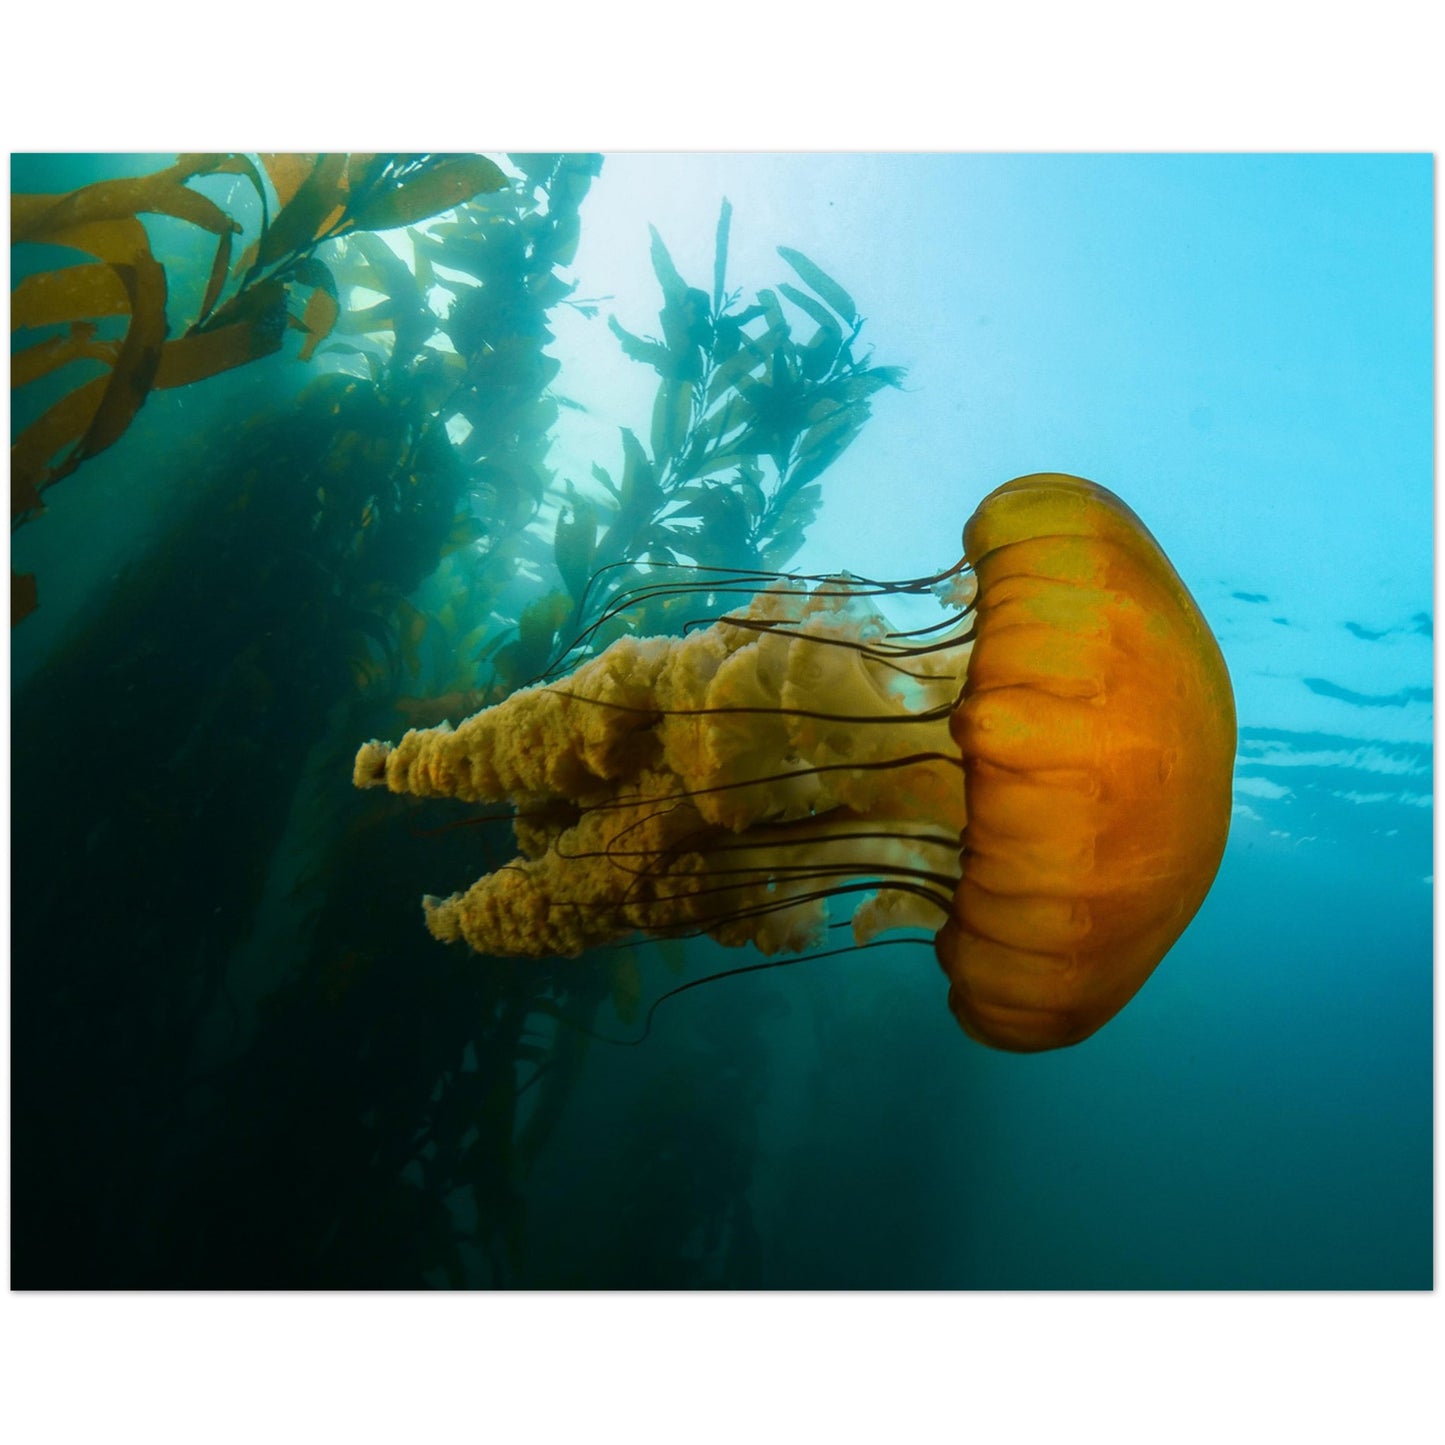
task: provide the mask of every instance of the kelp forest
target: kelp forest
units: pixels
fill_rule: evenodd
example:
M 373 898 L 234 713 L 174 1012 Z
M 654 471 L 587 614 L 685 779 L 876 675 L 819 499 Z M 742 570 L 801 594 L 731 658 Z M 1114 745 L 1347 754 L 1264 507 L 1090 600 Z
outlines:
M 737 278 L 727 268 L 733 216 L 722 200 L 711 277 L 684 277 L 652 232 L 656 334 L 635 334 L 572 272 L 590 195 L 607 169 L 595 154 L 208 154 L 175 156 L 146 174 L 12 188 L 12 1283 L 19 1288 L 730 1287 L 758 1283 L 759 1231 L 750 1211 L 764 1073 L 755 1030 L 700 1032 L 624 1138 L 586 1140 L 566 1130 L 606 1039 L 637 1033 L 649 1000 L 709 968 L 681 941 L 639 942 L 576 960 L 500 960 L 437 944 L 421 924 L 422 893 L 462 887 L 511 856 L 510 820 L 351 787 L 351 759 L 360 740 L 456 721 L 627 633 L 675 632 L 726 602 L 644 584 L 660 567 L 786 569 L 823 495 L 823 479 L 899 369 L 873 363 L 846 287 L 779 235 L 776 276 Z M 591 408 L 550 350 L 564 308 L 614 348 L 619 367 L 643 368 L 656 397 L 649 416 L 603 416 L 614 447 L 581 472 L 557 462 L 558 417 Z M 537 1214 L 606 1218 L 605 1246 L 561 1253 L 539 1241 Z

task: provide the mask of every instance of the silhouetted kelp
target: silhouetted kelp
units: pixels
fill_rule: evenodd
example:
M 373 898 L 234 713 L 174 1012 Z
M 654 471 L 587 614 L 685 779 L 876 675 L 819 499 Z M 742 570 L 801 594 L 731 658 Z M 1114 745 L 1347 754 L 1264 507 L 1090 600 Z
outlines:
M 24 443 L 23 522 L 42 491 L 107 445 L 124 462 L 126 425 L 150 390 L 257 360 L 250 412 L 199 438 L 175 414 L 176 446 L 128 464 L 185 499 L 152 551 L 137 557 L 15 697 L 13 1279 L 19 1286 L 496 1284 L 528 1280 L 523 1183 L 564 1112 L 590 1043 L 580 1030 L 608 1000 L 630 1018 L 641 992 L 640 955 L 619 949 L 602 969 L 439 962 L 415 929 L 415 897 L 450 866 L 459 885 L 490 845 L 477 829 L 418 837 L 442 816 L 383 809 L 335 784 L 356 736 L 503 695 L 542 669 L 646 560 L 787 559 L 817 505 L 816 479 L 867 418 L 867 396 L 900 375 L 853 358 L 857 316 L 821 322 L 793 287 L 778 290 L 817 324 L 801 342 L 771 292 L 746 306 L 723 292 L 727 208 L 712 299 L 683 285 L 658 238 L 652 255 L 664 292 L 662 340 L 633 339 L 660 373 L 649 448 L 623 428 L 623 465 L 567 487 L 556 525 L 541 531 L 537 517 L 558 487 L 546 459 L 559 403 L 548 316 L 574 289 L 558 273 L 573 257 L 597 156 L 510 156 L 504 189 L 489 189 L 492 163 L 463 157 L 184 157 L 158 177 L 114 184 L 83 236 L 100 262 L 52 307 L 20 382 L 53 387 L 71 358 L 105 369 L 90 392 Z M 264 212 L 257 237 L 233 266 L 235 237 L 186 179 L 235 175 L 256 188 Z M 217 238 L 198 274 L 183 257 L 140 252 L 135 218 L 153 205 Z M 156 283 L 204 302 L 175 338 L 155 322 Z M 595 638 L 682 622 L 681 603 L 659 597 L 643 617 L 610 617 Z M 793 253 L 788 262 L 830 307 L 846 293 Z M 392 245 L 366 233 L 456 207 Z M 300 361 L 314 374 L 299 390 L 277 369 Z M 677 330 L 677 306 L 691 293 L 692 329 Z M 727 1190 L 746 1189 L 747 1168 L 729 1168 Z M 665 375 L 674 343 L 689 376 Z M 453 297 L 443 315 L 429 303 L 439 286 Z M 709 1214 L 741 1217 L 720 1193 Z M 358 287 L 383 298 L 357 308 Z

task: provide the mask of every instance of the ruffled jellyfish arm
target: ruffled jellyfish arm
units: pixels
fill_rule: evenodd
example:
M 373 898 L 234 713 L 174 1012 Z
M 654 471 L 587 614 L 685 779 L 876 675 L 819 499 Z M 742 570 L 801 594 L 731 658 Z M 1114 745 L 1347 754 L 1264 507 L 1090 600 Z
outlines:
M 640 930 L 657 935 L 704 930 L 727 944 L 753 943 L 767 953 L 816 947 L 827 923 L 827 896 L 844 880 L 870 877 L 853 918 L 856 938 L 911 922 L 937 928 L 958 879 L 958 839 L 964 820 L 961 764 L 948 729 L 968 642 L 916 657 L 888 642 L 888 623 L 845 583 L 808 590 L 793 584 L 762 593 L 744 610 L 683 638 L 622 638 L 561 682 L 529 688 L 457 726 L 411 731 L 396 745 L 368 742 L 356 756 L 354 782 L 417 795 L 514 804 L 519 857 L 448 900 L 423 900 L 431 933 L 493 956 L 569 956 Z
M 953 914 L 937 936 L 937 953 L 951 981 L 950 1006 L 967 1033 L 996 1047 L 1025 1051 L 1066 1046 L 1092 1034 L 1133 996 L 1197 911 L 1218 869 L 1227 836 L 1236 732 L 1233 696 L 1223 657 L 1192 597 L 1141 520 L 1111 492 L 1077 477 L 1043 474 L 1016 479 L 987 496 L 966 526 L 965 547 L 979 583 L 974 651 L 952 732 L 963 754 L 969 814 Z

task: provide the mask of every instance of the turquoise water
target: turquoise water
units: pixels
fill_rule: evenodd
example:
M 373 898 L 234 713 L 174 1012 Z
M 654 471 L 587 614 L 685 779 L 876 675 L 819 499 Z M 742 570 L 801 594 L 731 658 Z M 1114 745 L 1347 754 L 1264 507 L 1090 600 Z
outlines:
M 317 674 L 262 639 L 304 628 L 302 581 L 263 582 L 235 550 L 235 519 L 188 534 L 166 635 L 135 637 L 111 583 L 206 483 L 168 472 L 164 457 L 195 455 L 221 478 L 242 418 L 284 413 L 304 382 L 294 352 L 151 400 L 123 440 L 54 489 L 49 513 L 16 534 L 15 562 L 40 576 L 42 607 L 13 634 L 16 1057 L 15 1282 L 27 1284 L 1073 1289 L 1429 1289 L 1432 1285 L 1432 174 L 1428 156 L 624 156 L 607 157 L 581 208 L 581 242 L 568 273 L 600 315 L 556 314 L 557 386 L 588 409 L 559 411 L 549 463 L 563 481 L 616 462 L 618 425 L 647 431 L 654 376 L 620 360 L 605 315 L 641 335 L 658 329 L 646 225 L 656 224 L 683 275 L 707 286 L 721 198 L 734 207 L 729 283 L 752 290 L 788 278 L 776 245 L 809 254 L 856 297 L 877 362 L 909 369 L 831 470 L 795 568 L 910 577 L 956 561 L 962 520 L 1002 480 L 1041 469 L 1085 475 L 1119 492 L 1157 535 L 1213 627 L 1232 672 L 1241 726 L 1231 837 L 1218 880 L 1195 921 L 1134 1002 L 1092 1040 L 1056 1054 L 1016 1057 L 980 1049 L 957 1030 L 930 950 L 902 946 L 726 980 L 668 1001 L 642 1048 L 614 1048 L 543 1029 L 551 1080 L 494 1133 L 495 1094 L 475 1092 L 467 1187 L 442 1185 L 403 1147 L 456 1077 L 488 1074 L 487 1034 L 471 1038 L 436 980 L 461 963 L 426 937 L 410 897 L 463 885 L 480 870 L 455 840 L 411 839 L 399 815 L 379 855 L 365 852 L 377 795 L 350 795 L 347 751 L 381 723 L 308 710 Z M 410 877 L 368 926 L 416 935 L 388 982 L 329 1011 L 299 1002 L 359 900 L 335 887 L 313 908 L 298 881 L 376 869 L 404 852 Z M 681 975 L 657 950 L 638 950 L 643 999 L 740 959 L 707 941 L 688 943 Z M 101 173 L 98 158 L 19 158 L 13 189 L 60 190 Z M 123 895 L 105 883 L 134 837 L 168 839 L 169 873 L 138 866 Z M 209 666 L 204 618 L 239 617 L 227 643 L 254 668 Z M 271 808 L 239 816 L 215 779 L 240 774 Z M 457 1235 L 452 1273 L 414 1239 Z M 212 899 L 245 917 L 233 930 L 204 933 Z M 196 919 L 170 932 L 168 899 Z M 597 1027 L 628 1031 L 604 1001 Z

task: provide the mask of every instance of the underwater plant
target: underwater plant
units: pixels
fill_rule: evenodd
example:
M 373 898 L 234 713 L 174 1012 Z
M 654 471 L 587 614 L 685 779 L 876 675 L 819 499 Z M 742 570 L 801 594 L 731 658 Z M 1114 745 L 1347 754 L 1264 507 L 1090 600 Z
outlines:
M 889 588 L 842 579 L 779 580 L 744 607 L 683 638 L 623 638 L 560 682 L 539 684 L 459 724 L 409 732 L 397 745 L 371 741 L 356 753 L 354 783 L 418 796 L 514 803 L 521 856 L 446 900 L 424 900 L 431 934 L 492 956 L 573 954 L 632 933 L 705 932 L 727 944 L 754 943 L 769 954 L 818 946 L 834 894 L 866 893 L 851 922 L 860 945 L 889 928 L 933 926 L 955 1016 L 974 1039 L 1026 1052 L 1071 1045 L 1091 1035 L 1131 999 L 1198 910 L 1221 861 L 1230 815 L 1236 715 L 1225 661 L 1194 600 L 1138 516 L 1107 489 L 1075 477 L 1043 473 L 1006 483 L 983 500 L 964 529 L 964 559 L 947 573 L 890 589 L 944 587 L 957 612 L 930 640 L 900 636 L 865 599 Z
M 640 337 L 608 319 L 626 354 L 659 374 L 648 451 L 630 429 L 622 429 L 624 468 L 619 482 L 597 464 L 591 470 L 606 492 L 596 505 L 570 495 L 573 517 L 558 533 L 558 560 L 575 604 L 567 628 L 580 630 L 592 610 L 607 620 L 586 630 L 590 645 L 602 644 L 623 627 L 622 614 L 606 604 L 629 588 L 642 563 L 779 569 L 795 554 L 820 500 L 819 477 L 845 452 L 871 414 L 870 398 L 885 387 L 899 388 L 905 372 L 855 352 L 864 322 L 848 292 L 808 257 L 788 247 L 777 251 L 813 294 L 786 282 L 760 290 L 746 307 L 726 283 L 732 206 L 724 199 L 717 225 L 712 295 L 684 281 L 656 230 L 651 231 L 651 261 L 664 295 L 659 337 Z M 678 598 L 658 593 L 627 612 L 626 625 L 636 631 L 667 630 L 677 613 Z M 811 337 L 800 338 L 779 302 L 779 293 L 814 323 Z
M 794 447 L 779 472 L 755 431 L 735 459 L 699 479 L 657 435 L 625 450 L 615 498 L 599 478 L 566 494 L 548 459 L 559 404 L 549 314 L 573 295 L 565 275 L 599 156 L 499 156 L 508 184 L 384 241 L 356 227 L 329 236 L 322 256 L 339 308 L 299 330 L 323 281 L 292 278 L 299 349 L 217 379 L 211 395 L 243 379 L 220 423 L 197 410 L 152 409 L 165 448 L 141 462 L 133 433 L 96 465 L 183 500 L 15 693 L 16 759 L 72 758 L 67 770 L 17 766 L 13 1002 L 17 1019 L 14 1232 L 17 1280 L 33 1286 L 504 1284 L 524 1271 L 525 1179 L 569 1107 L 591 1041 L 560 1021 L 590 1018 L 611 999 L 625 1020 L 640 1000 L 638 963 L 623 949 L 596 970 L 431 960 L 409 906 L 443 858 L 458 885 L 476 868 L 477 833 L 446 831 L 447 815 L 334 787 L 357 736 L 481 707 L 536 673 L 601 592 L 575 597 L 582 502 L 593 506 L 609 583 L 663 545 L 694 559 L 733 544 L 797 546 L 811 503 L 768 502 L 801 465 Z M 718 344 L 735 364 L 695 421 L 783 374 L 810 343 L 756 313 Z M 163 251 L 175 227 L 151 241 L 175 309 L 207 289 L 212 248 Z M 747 1176 L 740 1163 L 707 1201 L 710 1216 L 736 1218 Z M 74 373 L 60 366 L 21 393 L 30 410 Z M 755 458 L 763 496 L 753 512 L 743 494 Z M 800 437 L 816 394 L 793 389 Z M 854 430 L 867 407 L 843 397 Z M 243 195 L 251 182 L 220 172 Z
M 315 1277 L 323 1267 L 317 1237 L 265 1205 L 267 1176 L 280 1158 L 319 1161 L 318 1197 L 346 1176 L 354 1134 L 341 1127 L 324 1146 L 310 1127 L 292 1150 L 284 1123 L 298 1098 L 321 1112 L 348 1113 L 346 1069 L 323 1081 L 271 1046 L 301 1019 L 329 1038 L 324 1016 L 257 1004 L 257 994 L 286 1002 L 286 970 L 307 966 L 303 931 L 258 976 L 245 944 L 264 915 L 298 789 L 339 716 L 372 702 L 374 654 L 392 676 L 406 656 L 407 599 L 449 546 L 470 480 L 444 428 L 430 424 L 431 376 L 407 356 L 379 378 L 290 361 L 250 367 L 219 425 L 201 409 L 166 412 L 168 446 L 131 464 L 147 487 L 185 499 L 165 512 L 165 529 L 105 586 L 103 606 L 88 609 L 15 694 L 13 750 L 17 760 L 40 759 L 53 747 L 76 760 L 61 779 L 39 765 L 17 767 L 14 813 L 31 846 L 16 853 L 13 981 L 17 1063 L 15 1241 L 25 1278 L 53 1284 L 245 1280 L 247 1265 L 264 1258 L 279 1281 Z M 333 808 L 319 815 L 303 849 L 323 859 L 345 841 Z M 165 255 L 163 270 L 179 295 L 202 287 L 185 250 Z M 168 732 L 174 744 L 146 770 L 116 766 Z M 66 888 L 78 889 L 90 906 L 56 937 Z M 439 1069 L 425 1049 L 411 1063 L 424 1102 Z M 319 991 L 334 996 L 343 968 L 318 959 Z M 380 1088 L 369 1099 L 392 1116 L 404 1110 Z M 175 1213 L 200 1190 L 207 1198 L 201 1214 Z M 376 158 L 379 174 L 401 170 L 407 157 Z M 357 176 L 366 158 L 351 158 L 341 171 Z M 230 1123 L 219 1136 L 193 1120 Z M 133 1213 L 103 1207 L 123 1195 Z M 126 461 L 124 444 L 103 461 Z
M 99 372 L 61 392 L 12 442 L 12 528 L 43 512 L 42 492 L 121 439 L 151 391 L 183 387 L 272 354 L 280 348 L 288 326 L 306 334 L 300 357 L 307 360 L 335 325 L 341 310 L 334 276 L 315 250 L 338 236 L 406 226 L 508 184 L 493 161 L 478 155 L 277 154 L 182 154 L 171 166 L 147 176 L 98 182 L 64 194 L 11 196 L 11 243 L 67 248 L 95 258 L 26 274 L 11 292 L 11 326 L 38 333 L 12 360 L 12 390 L 38 382 L 74 362 Z M 142 215 L 175 218 L 217 238 L 208 278 L 190 320 L 173 336 L 167 309 L 179 289 L 169 267 L 154 254 Z M 231 251 L 244 223 L 191 183 L 235 175 L 250 181 L 260 213 L 258 232 L 233 263 Z M 12 623 L 22 620 L 36 605 L 35 578 L 12 574 Z M 298 313 L 288 303 L 304 294 L 307 298 Z
M 462 715 L 501 698 L 540 675 L 555 659 L 559 639 L 583 634 L 593 650 L 624 632 L 667 631 L 680 623 L 683 598 L 658 594 L 624 611 L 606 605 L 648 566 L 683 561 L 774 568 L 787 563 L 799 545 L 821 497 L 819 479 L 859 434 L 878 390 L 901 385 L 903 368 L 876 365 L 856 348 L 863 321 L 845 289 L 801 253 L 782 246 L 778 251 L 817 297 L 786 283 L 758 290 L 750 303 L 725 285 L 732 208 L 724 199 L 718 220 L 711 294 L 686 283 L 654 228 L 649 254 L 663 297 L 658 337 L 640 337 L 608 318 L 626 356 L 655 370 L 658 380 L 646 442 L 635 427 L 621 426 L 621 468 L 592 463 L 590 485 L 568 477 L 559 490 L 545 460 L 560 398 L 537 395 L 556 376 L 559 363 L 540 349 L 551 338 L 543 307 L 565 303 L 593 315 L 597 304 L 572 301 L 559 281 L 537 267 L 565 263 L 577 243 L 574 226 L 549 235 L 540 229 L 568 218 L 556 200 L 523 208 L 509 229 L 487 224 L 526 189 L 483 199 L 418 241 L 418 259 L 463 267 L 512 300 L 504 307 L 460 289 L 447 326 L 458 354 L 485 341 L 490 367 L 506 358 L 510 390 L 500 390 L 486 374 L 486 411 L 450 402 L 471 429 L 458 449 L 477 471 L 481 493 L 472 518 L 459 517 L 455 537 L 477 543 L 446 561 L 428 592 L 438 600 L 419 625 L 414 655 L 427 654 L 435 678 L 429 695 L 403 697 L 398 705 L 412 723 Z M 512 448 L 482 450 L 482 439 L 498 435 L 496 412 L 512 396 L 521 421 Z M 516 604 L 519 570 L 556 578 L 560 586 Z M 534 522 L 549 490 L 561 492 L 550 536 Z M 778 301 L 780 292 L 814 325 L 802 336 Z M 481 322 L 503 316 L 511 327 L 505 347 Z M 519 389 L 517 378 L 536 378 L 535 390 Z M 516 620 L 499 630 L 496 614 Z
M 589 497 L 569 486 L 554 529 L 535 525 L 535 510 L 551 480 L 546 454 L 555 407 L 541 390 L 557 373 L 540 346 L 551 337 L 544 310 L 528 300 L 568 301 L 546 269 L 569 244 L 566 205 L 588 158 L 529 159 L 525 185 L 478 201 L 422 241 L 416 255 L 493 287 L 487 313 L 456 276 L 451 283 L 471 327 L 495 316 L 478 340 L 510 353 L 509 391 L 493 386 L 472 404 L 464 387 L 457 413 L 473 427 L 457 445 L 483 483 L 475 537 L 450 552 L 415 601 L 416 633 L 403 639 L 404 676 L 431 685 L 422 695 L 396 697 L 392 675 L 380 671 L 362 698 L 374 698 L 368 727 L 389 710 L 411 722 L 464 712 L 505 696 L 555 657 L 557 633 L 600 607 L 585 568 L 599 551 L 612 558 L 607 582 L 653 553 L 756 556 L 779 541 L 790 551 L 802 537 L 822 469 L 819 446 L 784 453 L 782 471 L 754 449 L 769 440 L 730 428 L 733 457 L 701 479 L 654 430 L 650 453 L 631 428 L 622 428 L 624 463 L 618 482 Z M 456 1236 L 465 1262 L 432 1258 L 427 1267 L 503 1283 L 521 1268 L 521 1184 L 566 1109 L 589 1044 L 588 1034 L 569 1025 L 590 1019 L 609 1000 L 625 1022 L 640 1003 L 640 961 L 631 949 L 614 950 L 593 969 L 534 965 L 476 970 L 461 960 L 427 972 L 419 989 L 409 902 L 444 856 L 460 882 L 475 864 L 479 838 L 449 829 L 443 808 L 421 815 L 398 799 L 385 810 L 358 796 L 343 836 L 316 870 L 323 901 L 315 917 L 312 967 L 294 980 L 287 1015 L 302 1009 L 325 1028 L 362 1026 L 379 1011 L 394 1018 L 404 997 L 406 1020 L 367 1047 L 386 1061 L 390 1107 L 367 1109 L 367 1130 L 390 1169 L 371 1181 L 408 1212 L 422 1209 L 415 1192 L 461 1200 Z M 718 310 L 741 316 L 716 363 L 710 346 L 698 357 L 705 376 L 730 360 L 729 376 L 696 399 L 678 439 L 708 437 L 694 456 L 706 468 L 718 412 L 748 418 L 742 387 L 760 387 L 759 402 L 808 345 L 779 310 L 773 322 L 718 290 Z M 831 460 L 868 417 L 866 394 L 897 381 L 900 372 L 847 357 L 833 380 L 853 394 L 832 397 L 795 387 L 791 413 L 773 409 L 801 441 L 833 414 Z M 563 584 L 513 612 L 519 561 Z M 746 1174 L 735 1174 L 708 1210 L 742 1211 Z M 652 259 L 665 295 L 679 284 L 662 240 L 653 236 Z M 807 462 L 814 469 L 770 509 L 766 500 Z M 671 626 L 680 599 L 660 599 L 649 619 Z M 763 479 L 756 516 L 743 496 L 748 472 Z M 622 631 L 637 618 L 604 615 L 590 632 Z M 268 1041 L 271 1077 L 295 1042 Z M 529 199 L 531 181 L 548 179 L 563 194 Z M 394 297 L 407 287 L 403 266 L 387 283 Z M 719 228 L 719 258 L 725 262 L 729 207 Z M 452 340 L 460 351 L 471 335 L 459 322 Z M 376 312 L 401 318 L 407 310 L 389 301 Z M 753 519 L 742 529 L 725 527 L 733 516 Z M 685 1213 L 673 1222 L 685 1235 L 692 1227 Z M 659 398 L 673 395 L 659 373 Z M 788 505 L 804 486 L 814 495 Z

